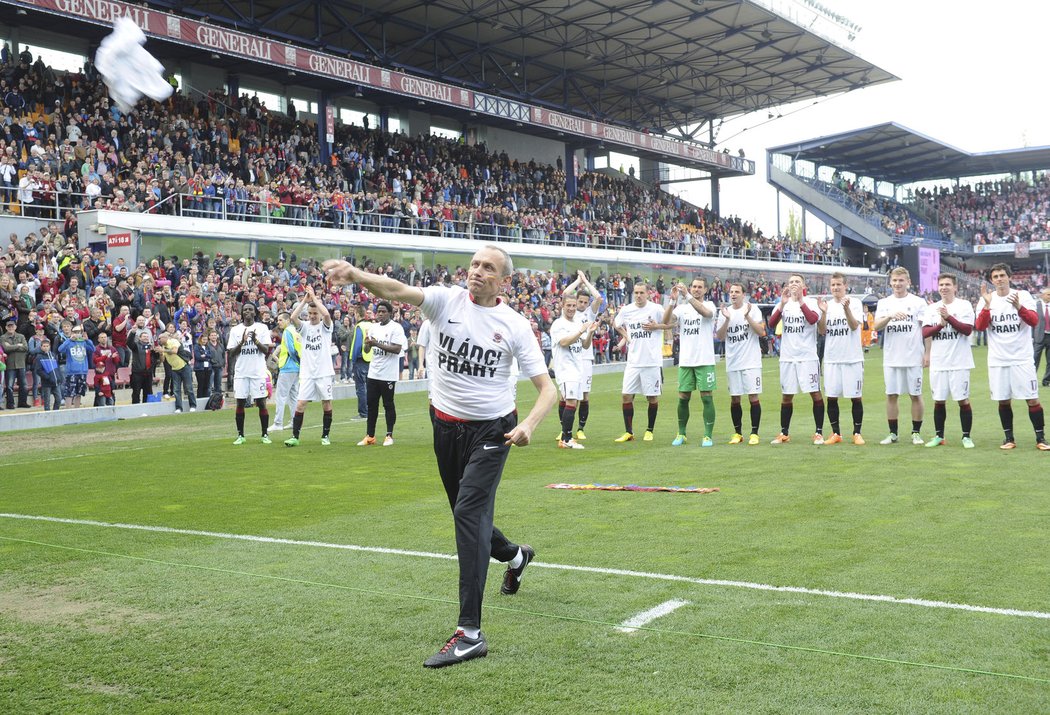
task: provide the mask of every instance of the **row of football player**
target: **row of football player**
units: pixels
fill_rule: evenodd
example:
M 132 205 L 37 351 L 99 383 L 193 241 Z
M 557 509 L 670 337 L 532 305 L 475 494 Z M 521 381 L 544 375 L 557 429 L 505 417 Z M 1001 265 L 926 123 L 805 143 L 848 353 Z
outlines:
M 674 286 L 667 307 L 651 302 L 646 284 L 635 284 L 632 302 L 619 309 L 613 323 L 628 354 L 622 389 L 624 432 L 615 442 L 634 441 L 634 396 L 646 397 L 648 422 L 642 440 L 652 442 L 661 391 L 663 331 L 679 327 L 678 430 L 673 446 L 686 443 L 691 393 L 699 391 L 703 405 L 704 447 L 714 446 L 715 338 L 725 343 L 726 377 L 731 398 L 732 444 L 744 443 L 742 397 L 748 396 L 751 426 L 747 443 L 756 446 L 761 418 L 762 358 L 759 339 L 783 322 L 780 356 L 781 424 L 773 445 L 789 443 L 795 394 L 810 393 L 814 422 L 813 445 L 842 443 L 839 399 L 851 400 L 852 443 L 862 445 L 864 354 L 861 342 L 862 304 L 847 294 L 844 275 L 832 275 L 829 299 L 807 296 L 804 277 L 792 274 L 767 321 L 748 301 L 740 284 L 731 284 L 729 304 L 719 307 L 705 298 L 706 284 L 702 278 Z M 969 337 L 973 330 L 987 331 L 989 384 L 992 399 L 997 401 L 1004 437 L 1001 449 L 1015 449 L 1012 400 L 1025 400 L 1039 450 L 1049 451 L 1032 355 L 1033 329 L 1048 331 L 1050 308 L 1039 305 L 1028 291 L 1011 289 L 1009 265 L 997 264 L 988 272 L 993 289 L 983 288 L 977 311 L 967 300 L 956 300 L 957 279 L 949 273 L 939 276 L 940 301 L 931 304 L 910 292 L 910 274 L 900 267 L 890 272 L 891 294 L 877 303 L 874 330 L 882 331 L 888 434 L 879 444 L 889 445 L 899 442 L 899 397 L 908 396 L 911 409 L 911 443 L 931 447 L 945 445 L 946 403 L 953 399 L 959 406 L 963 447 L 973 448 L 970 373 L 974 366 Z M 551 327 L 553 369 L 561 395 L 559 448 L 583 449 L 592 373 L 591 341 L 598 322 L 589 296 L 599 294 L 582 277 L 565 292 L 561 316 Z M 925 408 L 923 400 L 924 367 L 929 367 L 936 435 L 927 441 L 921 435 Z M 824 389 L 820 386 L 821 364 L 817 354 L 817 334 L 825 336 L 823 363 Z M 824 435 L 825 414 L 830 422 L 830 435 Z M 573 433 L 578 411 L 581 425 Z

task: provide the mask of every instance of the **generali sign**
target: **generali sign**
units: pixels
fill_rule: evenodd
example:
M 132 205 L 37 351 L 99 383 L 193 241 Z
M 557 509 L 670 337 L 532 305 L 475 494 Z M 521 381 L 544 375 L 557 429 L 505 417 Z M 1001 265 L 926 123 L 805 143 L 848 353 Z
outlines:
M 292 70 L 340 80 L 417 99 L 461 108 L 494 116 L 502 116 L 494 111 L 487 95 L 476 94 L 471 90 L 402 73 L 212 25 L 116 0 L 20 0 L 16 4 L 101 25 L 110 25 L 118 18 L 129 17 L 148 35 L 201 49 L 240 57 Z M 652 135 L 531 106 L 531 123 L 563 132 L 706 164 L 715 167 L 754 174 L 754 162 L 691 143 Z

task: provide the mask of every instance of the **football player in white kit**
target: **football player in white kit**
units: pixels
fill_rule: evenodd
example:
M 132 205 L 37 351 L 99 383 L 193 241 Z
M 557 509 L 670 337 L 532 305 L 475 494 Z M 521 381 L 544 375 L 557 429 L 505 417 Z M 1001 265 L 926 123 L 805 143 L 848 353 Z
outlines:
M 729 287 L 730 305 L 722 307 L 716 326 L 716 338 L 725 342 L 725 361 L 728 387 L 731 398 L 731 418 L 735 433 L 728 444 L 738 444 L 743 443 L 741 395 L 748 395 L 750 405 L 751 431 L 747 443 L 752 446 L 760 444 L 758 434 L 761 417 L 760 397 L 762 390 L 762 357 L 759 339 L 767 333 L 759 309 L 744 300 L 743 286 L 739 283 L 731 283 Z
M 323 416 L 321 445 L 330 446 L 330 431 L 333 417 L 332 402 L 335 373 L 331 357 L 333 323 L 329 312 L 315 294 L 311 286 L 307 286 L 304 296 L 291 310 L 291 320 L 300 334 L 302 348 L 300 359 L 299 385 L 292 429 L 292 437 L 283 443 L 290 448 L 298 445 L 306 408 L 309 402 L 317 400 L 322 402 Z M 308 314 L 308 322 L 303 324 L 300 318 L 304 307 Z
M 1016 448 L 1013 429 L 1012 399 L 1023 399 L 1028 403 L 1029 416 L 1035 432 L 1037 450 L 1050 451 L 1050 445 L 1046 442 L 1044 430 L 1044 412 L 1038 397 L 1038 383 L 1034 363 L 1031 357 L 1032 329 L 1038 322 L 1038 315 L 1035 311 L 1036 303 L 1029 291 L 1010 289 L 1011 269 L 1006 263 L 992 265 L 988 276 L 995 289 L 991 293 L 982 285 L 980 310 L 977 316 L 976 330 L 987 330 L 989 382 L 992 400 L 998 400 L 1000 419 L 1006 436 L 1000 448 L 1007 450 Z
M 973 307 L 967 300 L 956 300 L 957 280 L 953 274 L 943 273 L 938 278 L 938 291 L 942 299 L 931 305 L 926 314 L 923 336 L 930 343 L 930 357 L 929 374 L 934 403 L 934 421 L 936 433 L 926 444 L 927 448 L 945 444 L 946 402 L 950 398 L 958 401 L 963 448 L 974 448 L 974 443 L 970 436 L 973 418 L 970 400 L 970 374 L 974 364 L 969 338 L 974 328 L 975 318 Z
M 863 389 L 864 357 L 861 335 L 864 308 L 862 302 L 846 296 L 846 280 L 844 274 L 835 272 L 830 278 L 831 301 L 818 301 L 820 312 L 819 331 L 825 335 L 824 360 L 824 391 L 827 398 L 827 412 L 832 432 L 824 441 L 825 446 L 841 443 L 839 398 L 849 398 L 852 403 L 853 433 L 852 442 L 856 445 L 865 445 L 861 432 L 863 417 Z
M 256 321 L 256 306 L 246 302 L 241 309 L 241 323 L 231 328 L 227 344 L 227 351 L 234 364 L 234 393 L 236 400 L 235 418 L 238 436 L 233 444 L 240 445 L 246 442 L 244 435 L 245 408 L 248 401 L 253 400 L 258 408 L 262 434 L 261 441 L 265 444 L 273 443 L 268 434 L 269 415 L 266 403 L 267 397 L 266 378 L 267 374 L 266 357 L 272 345 L 269 327 Z
M 906 268 L 898 267 L 890 271 L 891 295 L 878 300 L 873 329 L 883 333 L 884 377 L 887 400 L 886 410 L 890 434 L 879 443 L 887 446 L 898 442 L 899 395 L 906 394 L 910 396 L 912 421 L 912 444 L 921 446 L 925 444 L 920 432 L 924 414 L 923 391 L 923 368 L 930 361 L 922 335 L 922 327 L 927 306 L 925 300 L 909 292 L 910 275 Z
M 573 290 L 576 294 L 577 302 L 575 319 L 578 323 L 585 324 L 597 321 L 607 306 L 606 300 L 598 290 L 587 278 L 583 271 L 578 271 L 577 279 L 565 289 L 565 294 Z M 576 441 L 586 441 L 585 427 L 589 416 L 589 396 L 592 384 L 594 359 L 594 350 L 593 346 L 589 349 L 585 349 L 582 354 L 583 358 L 581 373 L 582 396 L 579 402 L 577 413 L 579 420 L 579 426 L 575 436 Z M 578 289 L 581 282 L 585 288 Z
M 698 277 L 693 279 L 687 288 L 683 283 L 672 286 L 669 302 L 665 309 L 662 321 L 664 325 L 671 326 L 676 322 L 679 326 L 679 340 L 678 385 L 679 392 L 678 415 L 678 433 L 671 446 L 680 446 L 687 441 L 686 430 L 689 418 L 689 404 L 692 392 L 699 390 L 703 406 L 704 436 L 700 446 L 712 448 L 715 411 L 712 393 L 716 386 L 714 340 L 714 326 L 718 310 L 713 302 L 704 300 L 707 285 L 703 278 Z M 680 295 L 683 302 L 679 304 Z
M 663 327 L 660 323 L 664 311 L 659 305 L 650 301 L 648 285 L 640 278 L 633 286 L 633 302 L 622 307 L 615 318 L 614 327 L 626 343 L 627 351 L 627 361 L 622 384 L 622 405 L 625 433 L 614 441 L 620 443 L 634 441 L 633 426 L 634 409 L 633 402 L 635 394 L 642 393 L 648 401 L 648 425 L 643 437 L 643 441 L 652 441 L 662 384 L 662 365 Z
M 550 329 L 552 344 L 552 365 L 561 396 L 560 414 L 562 431 L 558 444 L 559 448 L 568 449 L 583 449 L 583 445 L 579 444 L 573 437 L 573 428 L 578 403 L 583 393 L 582 375 L 583 353 L 590 349 L 593 333 L 597 326 L 596 322 L 581 324 L 575 320 L 577 300 L 575 296 L 566 293 L 563 297 L 562 316 L 555 320 Z
M 769 328 L 774 330 L 778 322 L 783 322 L 781 346 L 779 361 L 782 399 L 781 408 L 781 431 L 771 443 L 775 445 L 790 442 L 789 430 L 793 412 L 793 396 L 800 392 L 807 392 L 811 395 L 815 430 L 812 440 L 814 445 L 824 444 L 823 431 L 825 405 L 820 390 L 820 366 L 817 351 L 817 336 L 820 317 L 817 300 L 805 295 L 806 287 L 803 277 L 799 274 L 791 274 L 778 302 L 774 307 L 768 321 Z
M 382 301 L 376 305 L 376 321 L 369 329 L 364 345 L 372 350 L 372 359 L 368 367 L 367 388 L 368 415 L 365 438 L 358 442 L 358 446 L 368 446 L 376 443 L 375 435 L 380 401 L 382 400 L 387 431 L 382 444 L 385 448 L 394 445 L 392 433 L 396 422 L 396 409 L 394 394 L 400 373 L 400 354 L 407 341 L 403 328 L 399 322 L 392 319 L 393 308 L 390 302 Z

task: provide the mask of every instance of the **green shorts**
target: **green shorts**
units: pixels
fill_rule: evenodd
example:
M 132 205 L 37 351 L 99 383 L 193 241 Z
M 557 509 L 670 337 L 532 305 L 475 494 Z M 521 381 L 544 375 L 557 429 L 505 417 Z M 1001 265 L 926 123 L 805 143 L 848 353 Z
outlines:
M 716 375 L 714 366 L 682 367 L 678 367 L 678 384 L 679 392 L 692 392 L 697 390 L 704 391 L 714 391 L 716 387 Z

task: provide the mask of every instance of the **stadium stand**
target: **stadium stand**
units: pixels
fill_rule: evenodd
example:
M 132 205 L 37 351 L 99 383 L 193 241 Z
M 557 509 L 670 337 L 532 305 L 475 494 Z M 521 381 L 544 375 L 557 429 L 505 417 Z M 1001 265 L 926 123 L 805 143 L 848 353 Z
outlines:
M 915 203 L 934 213 L 944 232 L 950 235 L 961 236 L 974 245 L 984 245 L 1048 240 L 1048 218 L 1050 214 L 1050 177 L 1041 173 L 1030 182 L 1019 178 L 983 182 L 951 188 L 946 187 L 936 190 L 920 189 L 915 194 Z
M 434 136 L 411 137 L 347 125 L 337 128 L 335 153 L 330 164 L 321 164 L 314 125 L 266 109 L 255 96 L 229 97 L 220 90 L 194 100 L 178 92 L 163 105 L 145 101 L 127 116 L 111 105 L 90 63 L 82 74 L 55 73 L 38 59 L 31 64 L 14 60 L 0 69 L 0 94 L 17 85 L 16 97 L 5 107 L 0 142 L 4 156 L 0 179 L 12 174 L 12 183 L 0 183 L 0 206 L 6 211 L 45 218 L 66 218 L 69 211 L 91 208 L 418 234 L 681 254 L 841 265 L 841 253 L 832 245 L 768 236 L 738 217 L 722 217 L 641 182 L 595 173 L 583 174 L 574 198 L 565 194 L 563 166 L 513 160 L 504 153 Z

